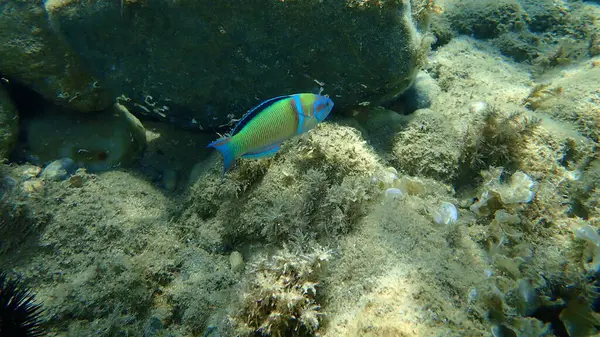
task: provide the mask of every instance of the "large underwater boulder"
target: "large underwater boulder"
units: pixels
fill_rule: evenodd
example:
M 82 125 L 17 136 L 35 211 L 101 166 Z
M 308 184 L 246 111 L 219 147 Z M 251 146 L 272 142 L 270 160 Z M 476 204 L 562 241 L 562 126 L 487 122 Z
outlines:
M 46 99 L 58 104 L 71 107 L 75 111 L 81 112 L 102 110 L 112 105 L 114 98 L 99 85 L 97 80 L 88 73 L 78 58 L 58 36 L 51 29 L 41 0 L 25 1 L 10 0 L 0 2 L 0 73 L 4 76 L 19 82 L 42 95 Z
M 411 18 L 410 2 L 405 0 L 376 1 L 318 0 L 289 1 L 273 0 L 198 0 L 166 1 L 123 0 L 118 1 L 48 0 L 45 5 L 52 26 L 111 91 L 123 95 L 119 101 L 133 108 L 132 112 L 185 127 L 212 129 L 226 125 L 262 101 L 271 97 L 299 92 L 316 92 L 322 87 L 335 101 L 337 107 L 380 103 L 398 96 L 409 86 L 423 57 L 420 37 Z

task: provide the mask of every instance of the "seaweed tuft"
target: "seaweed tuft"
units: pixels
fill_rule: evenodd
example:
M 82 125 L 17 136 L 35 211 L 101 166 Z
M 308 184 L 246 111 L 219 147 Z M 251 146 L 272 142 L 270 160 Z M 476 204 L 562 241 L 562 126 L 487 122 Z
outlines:
M 541 123 L 540 119 L 525 116 L 523 112 L 517 111 L 506 115 L 494 106 L 488 106 L 480 123 L 466 133 L 465 138 L 465 145 L 460 158 L 461 174 L 458 179 L 458 186 L 463 182 L 470 181 L 472 177 L 482 170 L 489 168 L 490 166 L 503 167 L 512 172 L 516 171 L 520 166 L 523 153 L 527 140 Z
M 247 272 L 256 277 L 246 278 L 250 280 L 245 284 L 245 290 L 241 298 L 239 309 L 230 317 L 231 323 L 236 327 L 238 336 L 314 336 L 318 334 L 318 330 L 322 324 L 323 316 L 317 295 L 320 278 L 331 255 L 331 251 L 321 248 L 316 248 L 312 252 L 304 254 L 297 252 L 293 252 L 285 247 L 275 255 L 258 257 Z

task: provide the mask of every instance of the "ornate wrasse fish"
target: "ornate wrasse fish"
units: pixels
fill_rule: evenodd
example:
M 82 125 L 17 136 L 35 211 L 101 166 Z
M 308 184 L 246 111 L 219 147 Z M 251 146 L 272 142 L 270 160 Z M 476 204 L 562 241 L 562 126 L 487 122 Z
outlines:
M 265 101 L 249 111 L 235 126 L 230 136 L 218 139 L 206 147 L 212 147 L 220 152 L 224 161 L 224 173 L 231 167 L 237 158 L 262 158 L 274 155 L 280 148 L 282 142 L 294 136 L 305 132 L 313 128 L 328 116 L 334 105 L 333 101 L 329 97 L 308 93 L 297 94 L 277 97 Z

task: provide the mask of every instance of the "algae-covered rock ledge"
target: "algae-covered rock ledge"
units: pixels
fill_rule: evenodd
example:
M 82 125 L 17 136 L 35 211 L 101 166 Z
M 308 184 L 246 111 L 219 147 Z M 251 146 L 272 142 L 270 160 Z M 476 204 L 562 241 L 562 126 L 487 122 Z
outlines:
M 80 58 L 52 30 L 41 0 L 29 1 L 11 1 L 3 1 L 0 11 L 0 73 L 4 79 L 8 78 L 18 82 L 37 92 L 51 102 L 74 109 L 80 112 L 87 113 L 104 109 L 110 106 L 114 100 L 114 95 L 99 85 L 98 79 L 92 76 Z
M 118 95 L 123 94 L 137 104 L 133 112 L 184 127 L 209 130 L 224 125 L 264 99 L 287 93 L 304 92 L 318 92 L 321 86 L 335 99 L 338 106 L 355 106 L 362 102 L 378 103 L 394 98 L 409 86 L 424 55 L 420 34 L 412 20 L 410 3 L 405 1 L 364 2 L 328 1 L 282 1 L 270 0 L 248 1 L 142 1 L 100 2 L 51 0 L 45 3 L 49 18 L 57 34 L 70 45 L 109 89 Z

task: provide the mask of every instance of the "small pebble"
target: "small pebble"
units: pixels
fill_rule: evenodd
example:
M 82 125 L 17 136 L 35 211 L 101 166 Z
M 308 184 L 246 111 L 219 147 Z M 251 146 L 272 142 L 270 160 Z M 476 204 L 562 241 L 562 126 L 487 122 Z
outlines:
M 28 180 L 23 183 L 23 192 L 28 195 L 32 195 L 41 194 L 44 192 L 44 185 L 42 181 L 40 180 Z
M 240 252 L 234 251 L 230 254 L 229 261 L 230 259 L 230 264 L 232 271 L 237 272 L 239 272 L 243 270 L 245 265 L 242 254 Z
M 79 188 L 83 186 L 84 180 L 83 176 L 79 175 L 74 175 L 70 177 L 68 181 L 69 185 L 69 187 Z
M 37 177 L 38 177 L 42 170 L 41 168 L 37 166 L 32 166 L 34 167 L 29 167 L 24 170 L 22 174 L 23 179 L 31 179 Z
M 476 102 L 470 103 L 469 110 L 472 113 L 479 113 L 488 108 L 488 104 L 484 102 L 480 101 Z
M 47 166 L 44 169 L 41 174 L 41 177 L 46 180 L 57 181 L 64 180 L 68 178 L 77 168 L 73 160 L 69 158 L 63 158 L 52 162 Z

